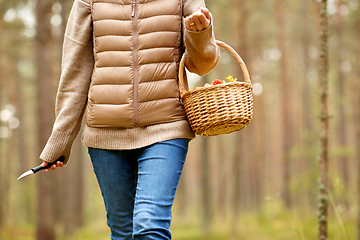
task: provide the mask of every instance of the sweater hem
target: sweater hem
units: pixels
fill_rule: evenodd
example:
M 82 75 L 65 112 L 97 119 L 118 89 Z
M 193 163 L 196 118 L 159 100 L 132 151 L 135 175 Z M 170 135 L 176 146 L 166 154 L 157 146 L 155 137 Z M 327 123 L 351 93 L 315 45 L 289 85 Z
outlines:
M 100 128 L 92 127 L 85 125 L 82 137 L 82 142 L 85 146 L 95 148 L 114 150 L 127 150 L 140 148 L 159 142 L 179 138 L 194 139 L 195 135 L 186 119 L 181 121 L 152 125 L 144 127 L 128 128 Z

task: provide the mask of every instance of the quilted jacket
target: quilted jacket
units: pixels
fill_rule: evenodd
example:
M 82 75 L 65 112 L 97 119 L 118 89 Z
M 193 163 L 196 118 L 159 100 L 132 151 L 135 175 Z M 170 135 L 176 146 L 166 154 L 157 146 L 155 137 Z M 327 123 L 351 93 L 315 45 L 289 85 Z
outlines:
M 162 123 L 184 120 L 185 116 L 183 109 L 179 101 L 179 92 L 177 78 L 178 64 L 181 56 L 182 24 L 182 5 L 180 0 L 140 0 L 136 1 L 128 0 L 119 1 L 109 0 L 93 0 L 92 5 L 94 52 L 95 65 L 90 88 L 86 116 L 86 123 L 92 127 L 122 127 L 126 128 L 139 127 Z
M 40 156 L 41 160 L 52 162 L 62 156 L 68 161 L 73 143 L 82 128 L 82 143 L 88 147 L 119 150 L 140 148 L 161 141 L 178 138 L 191 139 L 195 137 L 189 125 L 179 102 L 179 95 L 176 75 L 180 55 L 184 53 L 187 70 L 205 76 L 219 61 L 219 50 L 215 43 L 212 25 L 201 31 L 195 32 L 187 30 L 181 20 L 205 6 L 204 0 L 142 0 L 92 0 L 75 0 L 68 22 L 64 38 L 61 75 L 56 100 L 55 114 L 56 118 L 51 135 Z M 84 113 L 88 124 L 82 125 Z

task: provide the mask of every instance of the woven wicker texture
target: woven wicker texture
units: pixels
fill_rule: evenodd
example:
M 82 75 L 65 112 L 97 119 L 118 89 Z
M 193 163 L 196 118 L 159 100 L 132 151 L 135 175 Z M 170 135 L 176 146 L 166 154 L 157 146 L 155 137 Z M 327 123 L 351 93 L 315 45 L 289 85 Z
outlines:
M 237 60 L 243 72 L 245 82 L 235 82 L 215 85 L 208 87 L 203 87 L 188 91 L 185 91 L 184 66 L 184 56 L 181 60 L 179 68 L 179 81 L 180 93 L 184 109 L 190 124 L 194 132 L 201 136 L 213 136 L 223 134 L 225 134 L 244 129 L 251 121 L 253 117 L 253 108 L 252 85 L 248 71 L 244 62 L 236 51 L 226 44 L 220 41 L 216 41 L 217 45 L 224 48 Z

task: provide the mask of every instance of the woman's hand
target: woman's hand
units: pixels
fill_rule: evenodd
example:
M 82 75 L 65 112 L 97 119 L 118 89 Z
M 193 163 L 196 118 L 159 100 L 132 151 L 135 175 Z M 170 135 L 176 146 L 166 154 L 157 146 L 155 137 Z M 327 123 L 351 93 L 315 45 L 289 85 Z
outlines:
M 60 161 L 57 161 L 56 166 L 55 164 L 49 168 L 45 169 L 43 169 L 47 172 L 49 172 L 49 169 L 54 170 L 58 167 L 63 167 L 64 165 L 64 163 Z M 41 165 L 42 167 L 46 167 L 49 163 L 50 162 L 44 161 L 43 162 Z
M 203 7 L 185 19 L 185 25 L 188 30 L 193 31 L 200 31 L 206 28 L 210 25 L 211 19 L 211 15 L 208 9 Z

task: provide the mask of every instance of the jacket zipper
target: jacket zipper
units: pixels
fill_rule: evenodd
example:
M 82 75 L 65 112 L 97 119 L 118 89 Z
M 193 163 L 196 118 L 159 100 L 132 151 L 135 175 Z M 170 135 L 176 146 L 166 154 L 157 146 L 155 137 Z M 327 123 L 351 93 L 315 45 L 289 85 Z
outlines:
M 136 128 L 138 125 L 138 48 L 138 44 L 137 23 L 136 4 L 136 0 L 133 0 L 132 5 L 132 18 L 133 38 L 133 96 L 134 120 L 134 124 Z
M 132 15 L 131 15 L 134 19 L 135 13 L 136 0 L 133 0 L 132 5 Z

